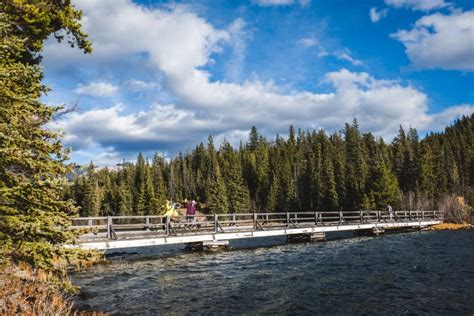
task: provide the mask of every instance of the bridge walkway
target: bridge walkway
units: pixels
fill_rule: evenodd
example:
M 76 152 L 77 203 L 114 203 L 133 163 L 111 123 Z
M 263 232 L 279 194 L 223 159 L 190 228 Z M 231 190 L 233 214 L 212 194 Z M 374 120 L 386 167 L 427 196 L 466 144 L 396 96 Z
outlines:
M 375 211 L 342 211 L 340 212 L 301 212 L 267 213 L 216 214 L 206 215 L 173 217 L 165 216 L 119 216 L 74 218 L 72 229 L 81 230 L 81 237 L 76 245 L 67 245 L 71 247 L 77 247 L 102 250 L 171 244 L 227 241 L 231 239 L 250 238 L 287 235 L 288 236 L 319 234 L 335 231 L 382 231 L 386 229 L 407 228 L 420 228 L 441 223 L 441 214 L 436 211 L 396 211 L 391 216 L 387 212 Z

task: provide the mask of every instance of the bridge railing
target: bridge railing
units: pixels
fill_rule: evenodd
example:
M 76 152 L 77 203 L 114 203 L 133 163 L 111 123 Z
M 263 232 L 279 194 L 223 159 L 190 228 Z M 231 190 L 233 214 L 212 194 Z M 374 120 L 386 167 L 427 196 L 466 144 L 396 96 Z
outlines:
M 303 212 L 249 213 L 223 214 L 207 214 L 191 216 L 179 216 L 175 217 L 150 215 L 146 216 L 116 216 L 72 218 L 72 229 L 84 229 L 91 238 L 119 239 L 117 237 L 132 238 L 138 238 L 149 234 L 166 236 L 177 235 L 186 235 L 206 233 L 217 233 L 241 231 L 264 230 L 284 228 L 293 228 L 315 226 L 328 226 L 373 223 L 396 222 L 419 222 L 427 220 L 441 220 L 441 213 L 437 211 L 398 211 L 391 213 L 373 210 L 366 210 L 362 211 L 325 211 Z

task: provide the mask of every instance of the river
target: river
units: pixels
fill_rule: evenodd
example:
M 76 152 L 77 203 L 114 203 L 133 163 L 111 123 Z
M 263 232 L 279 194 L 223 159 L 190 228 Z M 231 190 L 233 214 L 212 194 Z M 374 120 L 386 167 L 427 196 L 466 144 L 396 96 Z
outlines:
M 299 314 L 474 314 L 474 230 L 463 231 L 414 232 L 372 237 L 342 238 L 338 236 L 323 243 L 287 244 L 283 238 L 257 239 L 233 242 L 231 251 L 208 253 L 184 252 L 180 247 L 156 248 L 142 248 L 126 254 L 111 254 L 109 264 L 96 266 L 71 276 L 75 285 L 81 286 L 81 293 L 75 302 L 77 308 L 100 310 L 119 315 L 138 314 L 142 315 L 169 314 Z

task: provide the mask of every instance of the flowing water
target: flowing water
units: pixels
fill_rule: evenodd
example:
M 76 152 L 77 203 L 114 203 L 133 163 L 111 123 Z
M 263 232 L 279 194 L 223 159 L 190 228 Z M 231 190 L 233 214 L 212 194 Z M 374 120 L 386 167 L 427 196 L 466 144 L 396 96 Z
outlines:
M 78 308 L 100 310 L 120 315 L 133 314 L 145 315 L 166 314 L 344 314 L 474 314 L 474 230 L 463 231 L 417 232 L 371 237 L 363 237 L 343 239 L 338 238 L 322 243 L 287 244 L 284 238 L 257 239 L 234 242 L 232 251 L 209 253 L 184 252 L 181 247 L 135 249 L 135 252 L 110 256 L 112 262 L 72 275 L 73 283 L 82 287 L 80 295 L 75 304 Z

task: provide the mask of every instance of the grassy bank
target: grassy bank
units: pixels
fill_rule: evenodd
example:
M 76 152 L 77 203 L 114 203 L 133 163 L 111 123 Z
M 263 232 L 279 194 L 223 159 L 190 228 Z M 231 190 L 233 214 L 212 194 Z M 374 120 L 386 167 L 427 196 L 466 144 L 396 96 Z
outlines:
M 105 315 L 105 313 L 93 311 L 79 311 L 74 309 L 73 304 L 73 300 L 79 291 L 79 288 L 72 285 L 67 275 L 67 271 L 77 270 L 103 262 L 105 259 L 101 253 L 93 251 L 80 251 L 74 258 L 60 257 L 56 257 L 53 261 L 53 266 L 47 269 L 33 268 L 31 264 L 20 262 L 15 263 L 10 256 L 3 254 L 0 258 L 0 315 Z
M 430 227 L 430 230 L 454 230 L 471 229 L 473 226 L 471 224 L 465 223 L 440 223 L 442 224 L 435 225 Z
M 49 273 L 42 270 L 33 270 L 29 267 L 25 265 L 4 264 L 0 268 L 0 315 L 8 316 L 13 315 L 107 315 L 104 313 L 93 311 L 78 311 L 73 308 L 73 299 L 77 291 L 69 282 L 67 279 L 59 281 L 56 277 Z

